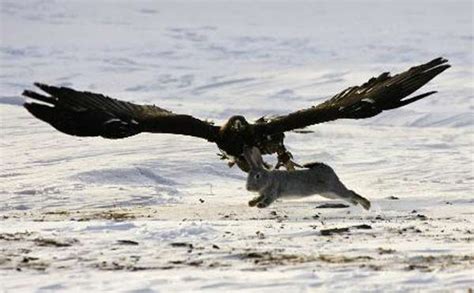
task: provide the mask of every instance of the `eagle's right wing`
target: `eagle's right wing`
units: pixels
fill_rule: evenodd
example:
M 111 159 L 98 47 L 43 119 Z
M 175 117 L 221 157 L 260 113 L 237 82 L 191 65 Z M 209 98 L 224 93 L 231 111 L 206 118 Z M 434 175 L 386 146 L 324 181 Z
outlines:
M 58 130 L 70 135 L 81 136 L 100 136 L 113 139 L 128 137 L 143 132 L 180 134 L 203 138 L 209 141 L 215 141 L 219 131 L 219 127 L 188 115 L 179 115 L 153 105 L 139 105 L 107 97 L 101 94 L 79 91 L 65 87 L 58 87 L 37 83 L 34 84 L 49 95 L 45 95 L 29 90 L 24 91 L 22 95 L 43 103 L 28 102 L 23 105 L 35 117 L 48 123 Z
M 404 106 L 435 93 L 434 91 L 425 93 L 412 97 L 408 97 L 432 79 L 450 67 L 445 58 L 437 58 L 427 63 L 413 67 L 401 73 L 392 76 L 387 72 L 371 79 L 362 85 L 350 87 L 326 101 L 313 107 L 293 112 L 289 114 L 264 121 L 256 125 L 258 133 L 269 135 L 306 127 L 312 125 L 340 119 L 360 119 L 372 117 L 384 111 L 393 109 Z

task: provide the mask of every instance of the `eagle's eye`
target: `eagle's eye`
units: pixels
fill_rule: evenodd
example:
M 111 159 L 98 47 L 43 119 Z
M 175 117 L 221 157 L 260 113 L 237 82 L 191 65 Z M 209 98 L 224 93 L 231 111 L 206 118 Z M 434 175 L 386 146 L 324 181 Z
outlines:
M 261 175 L 259 174 L 257 174 L 253 177 L 256 179 L 260 179 Z

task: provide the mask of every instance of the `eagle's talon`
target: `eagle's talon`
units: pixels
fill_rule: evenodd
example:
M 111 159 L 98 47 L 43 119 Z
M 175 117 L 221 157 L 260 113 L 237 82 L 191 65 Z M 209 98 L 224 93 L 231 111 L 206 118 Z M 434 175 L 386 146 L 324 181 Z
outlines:
M 298 164 L 292 160 L 293 156 L 283 145 L 282 149 L 278 154 L 278 161 L 275 167 L 275 169 L 279 169 L 281 167 L 285 167 L 286 170 L 291 171 L 295 171 L 296 167 L 303 168 L 300 164 Z
M 303 166 L 291 160 L 288 162 L 287 162 L 286 166 L 285 166 L 287 170 L 292 171 L 293 171 L 297 168 L 296 167 L 300 168 L 304 168 Z

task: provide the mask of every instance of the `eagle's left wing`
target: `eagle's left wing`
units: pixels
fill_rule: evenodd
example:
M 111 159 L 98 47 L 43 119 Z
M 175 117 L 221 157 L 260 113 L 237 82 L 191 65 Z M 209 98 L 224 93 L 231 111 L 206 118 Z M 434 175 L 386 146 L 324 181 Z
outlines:
M 180 134 L 198 137 L 215 143 L 220 128 L 207 122 L 188 115 L 176 114 L 154 105 L 141 105 L 115 99 L 96 93 L 80 91 L 65 87 L 57 87 L 39 83 L 34 84 L 49 95 L 47 95 L 28 90 L 23 91 L 23 95 L 35 101 L 24 103 L 25 108 L 35 117 L 48 123 L 61 132 L 76 136 L 100 136 L 113 139 L 123 138 L 143 132 Z
M 305 127 L 311 125 L 343 118 L 356 119 L 368 118 L 376 115 L 384 111 L 400 107 L 416 101 L 435 93 L 435 91 L 428 92 L 411 98 L 406 98 L 450 66 L 445 58 L 437 58 L 425 64 L 413 67 L 406 71 L 396 75 L 392 76 L 387 72 L 371 79 L 367 82 L 360 86 L 351 87 L 336 95 L 330 99 L 316 106 L 271 119 L 256 124 L 256 131 L 262 134 L 274 134 Z

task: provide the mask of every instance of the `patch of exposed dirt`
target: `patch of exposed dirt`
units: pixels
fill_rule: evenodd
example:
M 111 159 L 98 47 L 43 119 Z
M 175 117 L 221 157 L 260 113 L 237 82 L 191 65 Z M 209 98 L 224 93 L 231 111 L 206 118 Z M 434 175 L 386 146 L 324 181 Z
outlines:
M 336 209 L 345 208 L 349 208 L 349 205 L 344 204 L 340 203 L 326 203 L 316 206 L 317 209 Z
M 252 251 L 243 253 L 236 255 L 238 259 L 249 261 L 256 265 L 263 266 L 285 265 L 292 264 L 298 264 L 315 261 L 317 259 L 312 256 L 308 256 L 292 254 L 286 254 L 277 252 L 269 251 Z
M 353 256 L 333 255 L 320 255 L 317 259 L 320 261 L 328 263 L 337 264 L 341 264 L 359 262 L 364 262 L 373 260 L 374 258 L 370 256 Z
M 405 269 L 408 270 L 419 270 L 428 272 L 432 271 L 436 269 L 445 269 L 455 267 L 473 267 L 474 263 L 474 255 L 451 255 L 447 255 L 425 256 L 417 256 L 409 258 L 406 262 L 407 263 Z
M 62 239 L 62 240 L 47 238 L 36 238 L 32 240 L 37 246 L 54 247 L 68 247 L 73 245 L 74 244 L 80 242 L 76 239 Z

